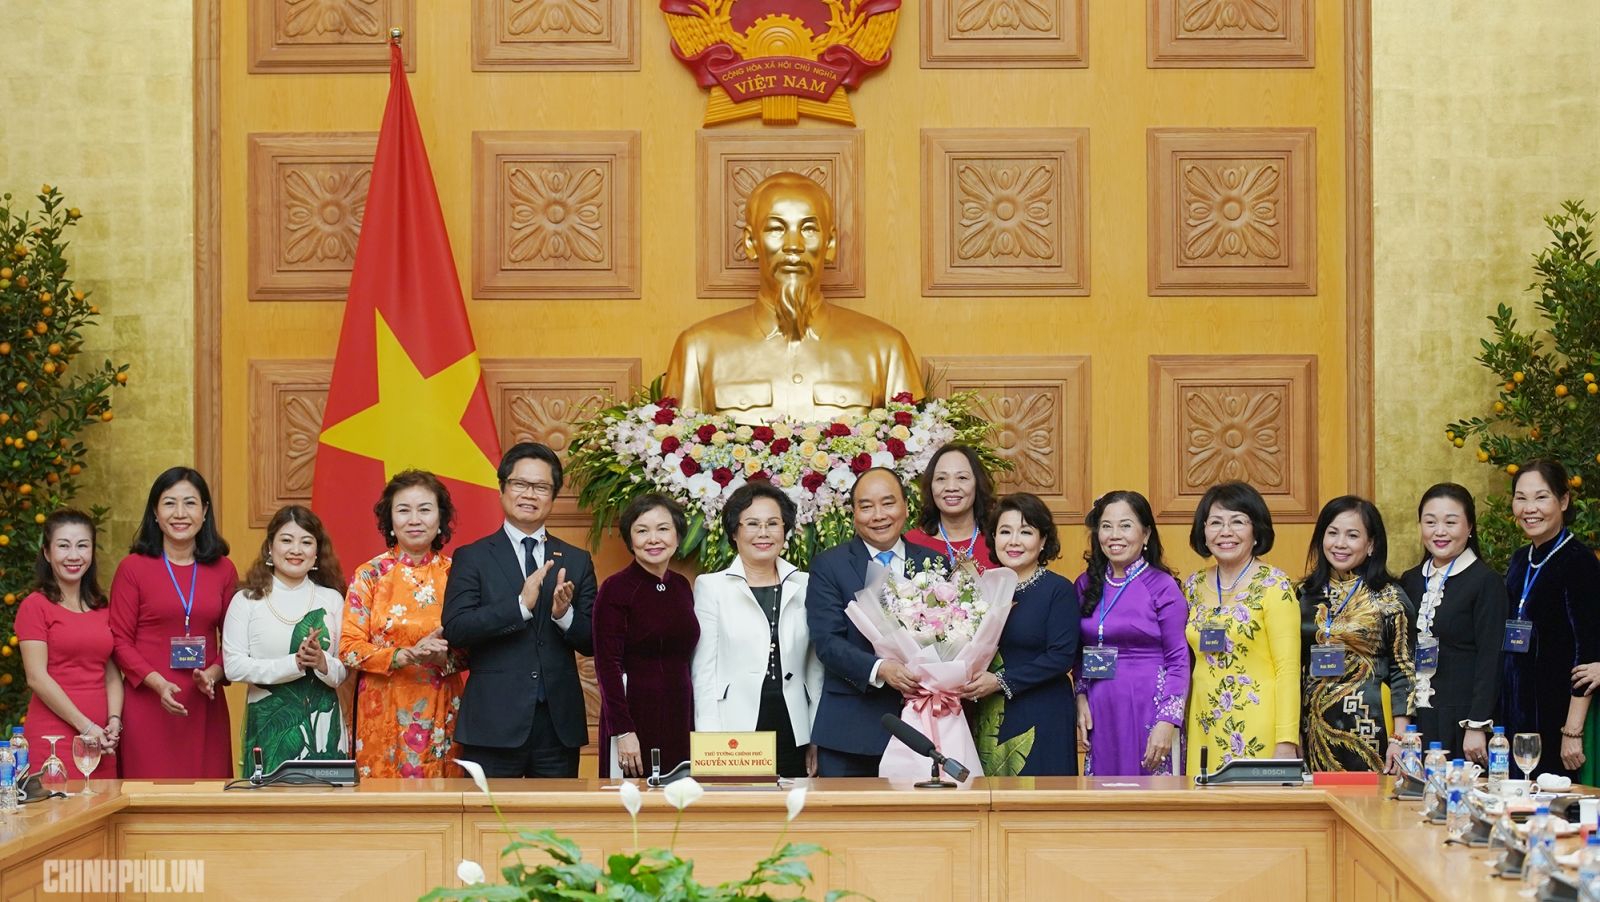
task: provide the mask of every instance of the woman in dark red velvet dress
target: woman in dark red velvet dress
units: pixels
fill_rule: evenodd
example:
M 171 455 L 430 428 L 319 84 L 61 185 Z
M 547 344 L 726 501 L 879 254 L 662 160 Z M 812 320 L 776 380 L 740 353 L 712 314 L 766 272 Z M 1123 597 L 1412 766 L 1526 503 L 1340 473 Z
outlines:
M 600 741 L 600 776 L 605 777 L 642 776 L 648 773 L 650 749 L 660 749 L 662 771 L 667 772 L 689 757 L 689 735 L 694 726 L 691 661 L 699 636 L 692 587 L 686 578 L 667 569 L 687 526 L 683 510 L 666 496 L 651 494 L 635 499 L 621 515 L 621 533 L 635 560 L 601 584 L 594 604 L 593 623 L 596 673 L 601 692 Z

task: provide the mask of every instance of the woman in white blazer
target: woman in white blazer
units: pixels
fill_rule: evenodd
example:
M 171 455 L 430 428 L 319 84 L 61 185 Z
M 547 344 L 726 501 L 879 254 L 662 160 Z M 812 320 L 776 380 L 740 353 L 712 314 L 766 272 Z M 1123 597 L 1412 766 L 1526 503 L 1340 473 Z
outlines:
M 806 619 L 805 598 L 808 575 L 780 557 L 796 518 L 796 505 L 784 492 L 767 482 L 750 482 L 732 492 L 722 511 L 722 524 L 737 556 L 727 569 L 699 576 L 694 583 L 695 609 L 701 632 L 692 661 L 691 677 L 695 696 L 695 728 L 699 731 L 773 731 L 778 735 L 778 772 L 785 777 L 809 776 L 815 773 L 815 752 L 809 741 L 824 674 L 812 649 Z

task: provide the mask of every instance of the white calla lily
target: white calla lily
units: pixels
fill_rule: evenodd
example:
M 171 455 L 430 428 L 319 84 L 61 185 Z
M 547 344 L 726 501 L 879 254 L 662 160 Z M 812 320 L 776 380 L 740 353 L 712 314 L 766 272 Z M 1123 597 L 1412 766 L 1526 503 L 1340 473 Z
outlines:
M 458 864 L 457 875 L 462 883 L 469 886 L 486 883 L 487 875 L 481 865 L 472 860 L 464 859 Z
M 642 806 L 642 794 L 636 783 L 626 780 L 619 788 L 619 793 L 623 805 L 631 817 L 636 817 Z
M 483 768 L 476 762 L 460 759 L 453 759 L 455 763 L 461 766 L 473 780 L 479 790 L 488 795 L 489 790 Z
M 667 801 L 680 812 L 701 798 L 705 791 L 702 785 L 692 778 L 685 778 L 673 782 L 667 785 L 664 790 L 664 795 Z
M 797 786 L 789 791 L 786 798 L 787 820 L 791 822 L 803 811 L 808 790 L 802 786 Z

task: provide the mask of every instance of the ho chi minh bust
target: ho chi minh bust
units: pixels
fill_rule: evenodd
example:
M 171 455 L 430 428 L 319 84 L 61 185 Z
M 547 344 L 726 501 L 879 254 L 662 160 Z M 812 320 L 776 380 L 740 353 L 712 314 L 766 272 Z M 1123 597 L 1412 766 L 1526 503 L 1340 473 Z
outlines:
M 744 248 L 760 269 L 760 286 L 755 304 L 697 322 L 678 337 L 666 373 L 666 393 L 679 399 L 682 409 L 727 415 L 740 423 L 757 424 L 783 415 L 799 421 L 824 421 L 846 413 L 864 414 L 902 391 L 921 399 L 924 389 L 916 360 L 904 336 L 896 329 L 868 315 L 826 302 L 821 290 L 823 267 L 835 257 L 837 242 L 831 199 L 817 183 L 798 173 L 782 172 L 765 179 L 751 191 L 747 203 Z

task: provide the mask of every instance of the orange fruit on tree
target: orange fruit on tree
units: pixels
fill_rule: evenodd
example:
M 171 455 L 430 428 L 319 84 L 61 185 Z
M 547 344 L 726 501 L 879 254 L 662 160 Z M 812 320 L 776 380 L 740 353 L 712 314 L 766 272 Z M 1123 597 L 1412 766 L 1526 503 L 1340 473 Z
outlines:
M 126 385 L 128 381 L 128 375 L 124 372 L 120 372 L 116 374 L 115 381 L 121 385 Z
M 1480 448 L 1477 452 L 1477 459 L 1481 462 L 1486 462 L 1489 460 L 1489 456 L 1488 452 Z
M 1574 489 L 1581 488 L 1583 484 L 1583 480 L 1581 476 L 1575 475 L 1569 478 L 1569 486 Z
M 102 412 L 100 419 L 104 422 L 110 422 L 113 418 L 113 412 L 109 410 Z
M 1518 465 L 1514 464 L 1508 464 L 1505 468 L 1505 472 L 1510 475 L 1515 475 L 1520 469 Z
M 1538 440 L 1542 437 L 1542 431 L 1540 427 L 1536 425 L 1529 430 L 1529 436 L 1531 439 Z
M 1521 371 L 1515 371 L 1512 375 L 1512 380 L 1514 383 L 1521 384 L 1525 379 L 1525 374 Z
M 1568 395 L 1569 391 L 1566 385 L 1562 384 L 1558 384 L 1553 391 L 1558 398 L 1563 398 Z
M 1589 383 L 1586 387 L 1587 392 L 1590 394 L 1595 394 L 1600 393 L 1600 384 L 1593 383 Z
M 1496 414 L 1504 413 L 1506 406 L 1502 401 L 1495 401 L 1493 405 L 1493 409 Z

